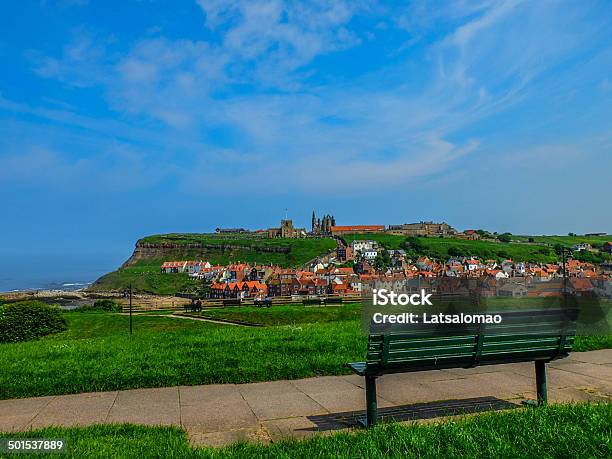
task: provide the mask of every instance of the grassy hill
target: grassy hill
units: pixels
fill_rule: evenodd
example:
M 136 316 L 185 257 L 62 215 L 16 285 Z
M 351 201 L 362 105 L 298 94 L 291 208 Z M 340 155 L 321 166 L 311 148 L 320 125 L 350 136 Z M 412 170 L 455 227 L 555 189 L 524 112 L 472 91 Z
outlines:
M 274 239 L 249 234 L 229 235 L 188 233 L 184 234 L 173 233 L 146 237 L 138 241 L 133 255 L 119 269 L 100 278 L 90 289 L 95 291 L 125 290 L 131 283 L 135 291 L 158 294 L 174 294 L 178 292 L 192 292 L 201 284 L 185 274 L 164 275 L 160 273 L 160 266 L 165 261 L 190 260 L 205 260 L 215 264 L 226 264 L 238 261 L 263 264 L 274 264 L 285 267 L 297 267 L 334 249 L 336 243 L 332 238 Z M 388 249 L 406 248 L 411 257 L 426 256 L 443 259 L 453 256 L 474 256 L 484 259 L 511 259 L 532 262 L 554 262 L 559 258 L 554 250 L 555 243 L 569 246 L 581 242 L 587 242 L 597 249 L 606 241 L 612 240 L 612 236 L 512 236 L 513 242 L 504 242 L 485 240 L 474 241 L 452 238 L 408 238 L 402 236 L 383 234 L 356 234 L 346 236 L 345 240 L 350 243 L 353 239 L 374 239 Z M 592 261 L 611 258 L 607 255 L 584 252 L 582 256 L 596 257 Z
M 243 235 L 228 235 L 187 233 L 185 234 L 169 234 L 148 236 L 138 241 L 133 255 L 117 270 L 98 279 L 89 289 L 94 291 L 125 290 L 131 283 L 134 291 L 158 294 L 174 294 L 178 292 L 191 292 L 201 284 L 185 274 L 160 274 L 160 268 L 163 261 L 197 260 L 209 261 L 213 264 L 226 264 L 237 261 L 262 264 L 274 264 L 284 267 L 300 266 L 309 261 L 334 249 L 336 244 L 332 238 L 292 239 L 271 239 L 247 234 Z
M 404 248 L 409 251 L 411 256 L 427 256 L 442 259 L 447 259 L 452 256 L 474 256 L 483 259 L 510 259 L 529 262 L 553 262 L 558 261 L 558 257 L 554 250 L 554 245 L 559 244 L 568 247 L 575 244 L 585 242 L 591 244 L 594 248 L 601 247 L 605 241 L 612 240 L 612 236 L 529 236 L 512 236 L 513 242 L 503 242 L 488 240 L 467 240 L 455 238 L 444 238 L 426 237 L 410 238 L 413 244 L 405 245 L 407 238 L 403 236 L 384 234 L 356 234 L 345 236 L 345 240 L 349 243 L 353 240 L 374 240 L 388 249 L 397 249 Z M 600 258 L 610 258 L 604 254 L 600 254 Z M 528 242 L 531 237 L 534 242 Z

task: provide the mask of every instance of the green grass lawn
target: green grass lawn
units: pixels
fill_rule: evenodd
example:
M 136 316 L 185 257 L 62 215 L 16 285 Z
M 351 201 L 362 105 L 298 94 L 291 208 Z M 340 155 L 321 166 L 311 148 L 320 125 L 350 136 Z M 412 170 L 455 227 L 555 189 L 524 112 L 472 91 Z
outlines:
M 344 373 L 343 364 L 365 354 L 365 337 L 360 333 L 358 321 L 347 321 L 262 328 L 249 328 L 162 317 L 140 316 L 134 318 L 134 336 L 128 336 L 129 320 L 128 316 L 103 313 L 75 313 L 66 313 L 69 331 L 37 341 L 0 345 L 0 399 L 46 395 L 133 388 L 218 383 L 241 383 L 266 380 L 287 379 Z
M 251 308 L 225 308 L 216 314 L 240 314 L 252 321 L 255 313 L 262 313 L 261 323 L 279 325 L 259 328 L 224 325 L 159 316 L 134 316 L 134 336 L 129 336 L 129 317 L 125 315 L 90 312 L 67 312 L 68 330 L 36 341 L 0 345 L 0 399 L 134 388 L 221 383 L 238 383 L 342 374 L 349 373 L 344 367 L 345 362 L 362 360 L 365 355 L 367 337 L 360 332 L 359 316 L 356 304 L 339 307 L 307 308 L 300 306 L 279 306 L 255 311 Z M 576 337 L 575 351 L 612 347 L 612 336 L 600 337 Z
M 227 458 L 231 457 L 292 458 L 316 457 L 325 458 L 381 458 L 385 457 L 410 458 L 472 457 L 476 458 L 505 457 L 525 457 L 554 458 L 561 457 L 606 458 L 612 457 L 612 404 L 593 404 L 559 405 L 535 408 L 525 408 L 495 413 L 489 413 L 428 424 L 387 424 L 368 430 L 338 433 L 330 436 L 318 436 L 304 441 L 290 440 L 268 445 L 241 443 L 221 448 L 194 448 L 189 445 L 186 432 L 174 427 L 150 427 L 127 425 L 94 426 L 85 428 L 49 428 L 17 434 L 0 434 L 4 436 L 27 438 L 40 437 L 65 439 L 70 450 L 61 457 L 138 458 L 168 457 L 183 458 Z
M 189 314 L 212 319 L 221 319 L 237 321 L 266 326 L 285 325 L 293 325 L 309 323 L 320 323 L 344 321 L 358 321 L 360 318 L 360 305 L 356 303 L 335 306 L 315 307 L 293 306 L 289 305 L 283 306 L 274 306 L 269 308 L 249 307 L 237 307 L 205 310 L 201 313 Z

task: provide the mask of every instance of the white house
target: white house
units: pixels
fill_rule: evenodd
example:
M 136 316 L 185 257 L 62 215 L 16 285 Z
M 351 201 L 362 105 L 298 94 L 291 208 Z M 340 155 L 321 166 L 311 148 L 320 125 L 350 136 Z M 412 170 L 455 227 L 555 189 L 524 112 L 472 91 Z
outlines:
M 473 259 L 470 259 L 465 261 L 465 269 L 467 269 L 469 271 L 473 271 L 479 268 L 479 263 L 478 261 Z
M 353 240 L 351 244 L 352 249 L 354 253 L 362 253 L 368 250 L 378 249 L 378 244 L 376 241 L 368 240 Z

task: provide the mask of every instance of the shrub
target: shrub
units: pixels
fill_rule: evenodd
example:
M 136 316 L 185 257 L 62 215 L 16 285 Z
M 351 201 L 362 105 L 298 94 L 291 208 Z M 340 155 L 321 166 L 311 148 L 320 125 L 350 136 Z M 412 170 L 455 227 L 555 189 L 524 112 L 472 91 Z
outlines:
M 109 299 L 102 299 L 94 302 L 93 309 L 98 310 L 109 312 L 120 312 L 122 309 L 121 305 L 114 301 Z
M 67 329 L 66 321 L 60 309 L 56 306 L 51 306 L 39 301 L 24 301 L 2 306 L 0 310 L 0 343 L 15 342 L 37 339 L 43 336 L 63 331 Z
M 75 310 L 75 311 L 82 312 L 96 311 L 107 312 L 121 312 L 122 306 L 118 303 L 112 300 L 108 299 L 103 299 L 99 300 L 96 300 L 93 305 L 85 305 Z

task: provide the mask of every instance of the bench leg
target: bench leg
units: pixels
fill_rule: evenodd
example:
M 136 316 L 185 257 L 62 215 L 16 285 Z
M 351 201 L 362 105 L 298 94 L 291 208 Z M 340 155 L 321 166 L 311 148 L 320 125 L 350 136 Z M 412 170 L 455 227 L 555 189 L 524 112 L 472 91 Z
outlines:
M 366 406 L 367 410 L 366 419 L 366 427 L 369 427 L 375 425 L 377 421 L 377 405 L 376 382 L 376 378 L 371 376 L 366 376 Z
M 542 405 L 547 403 L 547 387 L 546 364 L 544 361 L 535 361 L 536 380 L 537 398 L 537 404 Z

